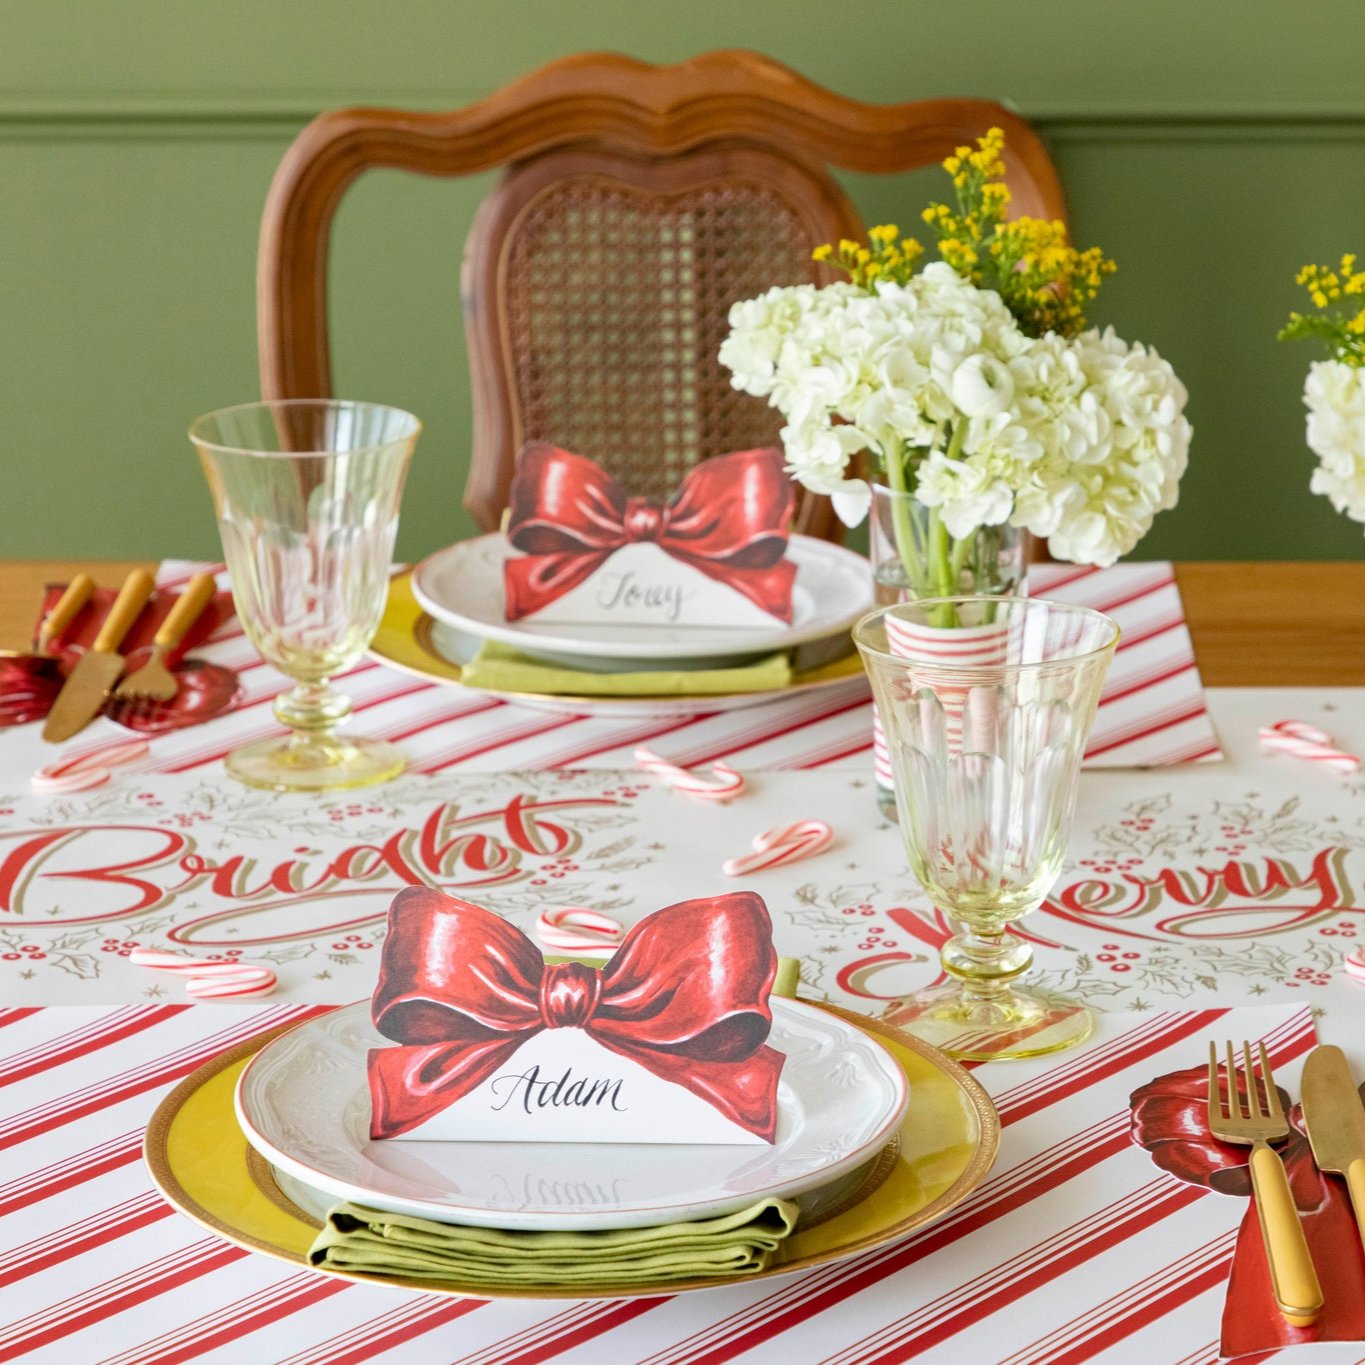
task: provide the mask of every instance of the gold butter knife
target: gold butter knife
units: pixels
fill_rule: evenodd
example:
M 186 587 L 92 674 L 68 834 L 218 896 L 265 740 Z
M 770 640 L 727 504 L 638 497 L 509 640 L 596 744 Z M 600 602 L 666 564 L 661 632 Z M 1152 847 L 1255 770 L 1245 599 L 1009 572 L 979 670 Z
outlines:
M 1365 1109 L 1341 1049 L 1332 1045 L 1319 1045 L 1309 1056 L 1303 1068 L 1301 1106 L 1315 1161 L 1322 1171 L 1340 1174 L 1345 1177 L 1361 1238 L 1365 1245 Z
M 128 575 L 90 650 L 81 657 L 61 690 L 44 726 L 43 738 L 50 742 L 62 742 L 79 732 L 100 710 L 110 690 L 124 671 L 124 657 L 116 651 L 152 594 L 154 582 L 150 573 L 139 568 Z
M 51 647 L 52 641 L 61 634 L 90 600 L 95 591 L 94 580 L 82 572 L 75 576 L 40 625 L 35 653 L 38 657 L 53 658 Z

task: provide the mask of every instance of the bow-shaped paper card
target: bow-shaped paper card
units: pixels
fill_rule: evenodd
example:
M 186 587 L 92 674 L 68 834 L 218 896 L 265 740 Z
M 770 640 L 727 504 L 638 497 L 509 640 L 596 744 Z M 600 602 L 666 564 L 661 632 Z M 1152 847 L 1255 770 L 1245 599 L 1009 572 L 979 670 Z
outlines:
M 593 460 L 539 441 L 521 450 L 510 494 L 506 535 L 515 554 L 504 565 L 506 619 L 532 618 L 560 623 L 612 623 L 667 627 L 693 625 L 771 628 L 792 621 L 792 591 L 797 568 L 786 556 L 794 501 L 792 485 L 778 449 L 755 449 L 713 457 L 695 465 L 667 503 L 631 495 Z
M 488 910 L 427 887 L 409 887 L 394 898 L 371 1013 L 377 1030 L 397 1045 L 370 1050 L 371 1137 L 381 1139 L 762 1144 L 776 1139 L 778 1082 L 785 1057 L 767 1043 L 772 1021 L 769 999 L 777 964 L 769 915 L 761 897 L 745 891 L 683 902 L 655 912 L 634 926 L 601 969 L 573 961 L 547 965 L 537 947 L 515 926 Z

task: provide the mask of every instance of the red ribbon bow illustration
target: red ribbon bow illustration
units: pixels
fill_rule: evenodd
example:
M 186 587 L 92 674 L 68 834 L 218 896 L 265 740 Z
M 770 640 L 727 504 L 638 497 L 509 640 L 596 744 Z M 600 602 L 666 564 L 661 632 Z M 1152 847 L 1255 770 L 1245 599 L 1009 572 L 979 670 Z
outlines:
M 693 467 L 666 506 L 648 498 L 628 496 L 620 484 L 592 460 L 544 443 L 532 443 L 521 452 L 511 490 L 508 538 L 527 557 L 508 560 L 504 569 L 507 620 L 516 620 L 541 609 L 584 581 L 614 553 L 632 542 L 653 542 L 671 556 L 743 594 L 763 610 L 789 624 L 795 565 L 785 558 L 794 495 L 778 449 L 755 449 L 710 458 Z
M 769 917 L 761 897 L 747 891 L 684 902 L 656 912 L 636 925 L 601 971 L 576 963 L 546 965 L 534 944 L 513 925 L 487 910 L 423 886 L 401 891 L 393 901 L 371 1016 L 378 1030 L 402 1046 L 370 1050 L 368 1061 L 374 1139 L 392 1137 L 417 1126 L 489 1078 L 522 1044 L 546 1028 L 579 1027 L 610 1051 L 635 1060 L 659 1078 L 681 1085 L 769 1143 L 775 1137 L 777 1080 L 785 1057 L 765 1044 L 772 1024 L 768 998 L 777 967 Z

